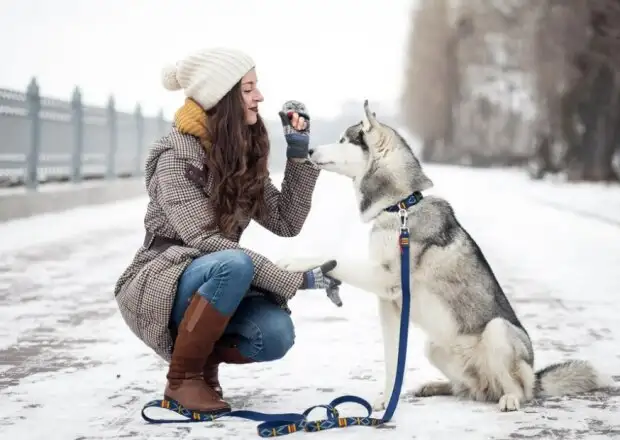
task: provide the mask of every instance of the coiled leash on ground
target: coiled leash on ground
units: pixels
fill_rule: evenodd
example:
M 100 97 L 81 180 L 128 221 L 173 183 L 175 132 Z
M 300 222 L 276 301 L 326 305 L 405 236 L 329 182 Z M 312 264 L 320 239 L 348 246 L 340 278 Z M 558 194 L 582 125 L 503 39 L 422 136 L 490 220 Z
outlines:
M 415 204 L 421 199 L 421 195 L 415 194 L 400 203 L 385 210 L 391 212 L 398 210 L 400 218 L 400 228 L 399 243 L 401 254 L 401 269 L 402 303 L 398 352 L 397 371 L 391 396 L 382 418 L 371 418 L 372 408 L 369 402 L 360 397 L 352 395 L 344 395 L 333 400 L 328 405 L 318 405 L 308 408 L 302 413 L 289 413 L 269 414 L 256 411 L 242 410 L 236 410 L 215 415 L 207 414 L 189 410 L 181 406 L 178 402 L 171 400 L 154 400 L 146 404 L 142 410 L 142 418 L 150 423 L 187 423 L 213 421 L 225 417 L 234 417 L 258 422 L 262 422 L 257 427 L 258 435 L 263 438 L 281 436 L 301 431 L 314 432 L 337 428 L 343 428 L 351 426 L 377 426 L 382 425 L 390 421 L 396 409 L 403 384 L 407 348 L 410 307 L 409 233 L 406 208 Z M 364 407 L 367 411 L 367 415 L 355 417 L 340 417 L 336 407 L 344 403 L 355 403 Z M 185 417 L 185 419 L 156 419 L 148 417 L 144 411 L 149 408 L 164 408 L 175 412 Z M 308 415 L 316 408 L 324 408 L 326 412 L 326 418 L 317 420 L 308 420 Z

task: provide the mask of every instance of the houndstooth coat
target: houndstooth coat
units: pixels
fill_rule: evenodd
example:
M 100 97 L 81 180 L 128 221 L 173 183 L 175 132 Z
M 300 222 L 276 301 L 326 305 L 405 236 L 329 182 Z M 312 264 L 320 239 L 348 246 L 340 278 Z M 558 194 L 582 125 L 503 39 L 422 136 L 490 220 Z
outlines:
M 165 360 L 170 361 L 173 341 L 169 329 L 169 321 L 179 277 L 194 258 L 216 251 L 239 247 L 238 241 L 251 219 L 243 219 L 235 238 L 227 239 L 216 230 L 207 228 L 214 216 L 208 197 L 213 179 L 204 176 L 203 167 L 204 152 L 197 138 L 180 132 L 174 126 L 170 133 L 155 143 L 147 158 L 145 176 L 147 191 L 150 198 L 144 222 L 146 230 L 156 235 L 182 240 L 185 246 L 172 246 L 162 251 L 148 248 L 148 242 L 139 248 L 132 261 L 117 281 L 114 292 L 121 315 L 133 333 Z M 267 229 L 280 236 L 291 237 L 299 233 L 310 211 L 312 195 L 320 171 L 311 164 L 287 161 L 281 192 L 269 180 L 265 193 L 269 213 L 267 221 L 255 220 Z M 255 273 L 253 285 L 260 294 L 264 294 L 282 307 L 287 309 L 287 301 L 292 298 L 302 283 L 302 274 L 282 270 L 265 257 L 247 249 L 243 249 L 253 260 Z

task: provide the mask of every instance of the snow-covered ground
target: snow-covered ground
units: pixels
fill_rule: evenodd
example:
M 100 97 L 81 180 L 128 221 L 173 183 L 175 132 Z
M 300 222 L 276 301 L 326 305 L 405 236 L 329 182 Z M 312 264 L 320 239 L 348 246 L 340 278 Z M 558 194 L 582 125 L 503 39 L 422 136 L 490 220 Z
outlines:
M 85 208 L 0 224 L 0 438 L 20 440 L 135 439 L 191 439 L 256 438 L 255 423 L 233 419 L 194 425 L 147 425 L 139 415 L 144 402 L 161 397 L 165 380 L 165 365 L 130 333 L 118 314 L 112 294 L 113 284 L 143 239 L 142 220 L 145 198 L 112 205 Z M 620 190 L 589 185 L 561 186 L 548 182 L 532 182 L 515 172 L 427 166 L 427 170 L 436 185 L 432 192 L 450 199 L 461 221 L 480 244 L 535 343 L 537 368 L 555 361 L 572 358 L 590 359 L 612 375 L 620 375 Z M 273 363 L 222 367 L 222 381 L 232 406 L 268 412 L 299 412 L 343 394 L 356 394 L 372 401 L 383 380 L 382 346 L 375 300 L 371 295 L 344 285 L 341 292 L 345 306 L 337 308 L 319 291 L 300 292 L 291 304 L 297 331 L 296 345 L 284 359 Z M 399 407 L 388 429 L 354 427 L 310 434 L 297 432 L 293 437 L 360 439 L 372 438 L 421 439 L 620 438 L 620 392 L 532 402 L 517 413 L 499 413 L 496 405 L 461 401 L 445 397 L 414 399 L 410 391 L 426 380 L 440 377 L 423 356 L 424 336 L 414 328 L 410 335 L 407 376 Z M 288 253 L 305 254 L 342 246 L 355 255 L 366 252 L 366 229 L 356 215 L 352 189 L 344 179 L 323 172 L 319 180 L 313 210 L 301 235 L 292 239 L 277 238 L 253 224 L 245 234 L 241 243 L 276 259 Z M 342 413 L 363 415 L 363 408 L 344 406 Z

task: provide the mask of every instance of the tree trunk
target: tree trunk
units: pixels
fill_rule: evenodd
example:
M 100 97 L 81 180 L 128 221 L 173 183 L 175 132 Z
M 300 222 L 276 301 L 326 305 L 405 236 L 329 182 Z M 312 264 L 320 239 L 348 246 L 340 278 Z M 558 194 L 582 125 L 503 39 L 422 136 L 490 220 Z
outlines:
M 557 171 L 553 166 L 551 146 L 552 140 L 551 135 L 540 133 L 536 136 L 535 151 L 532 157 L 531 157 L 527 166 L 528 173 L 532 179 L 538 180 L 543 179 L 546 173 Z
M 584 132 L 579 146 L 571 152 L 568 170 L 568 179 L 572 181 L 607 181 L 618 180 L 612 166 L 612 159 L 616 146 L 618 114 L 617 108 L 618 102 L 614 78 L 614 74 L 610 67 L 604 64 L 592 67 L 597 70 L 596 75 L 588 91 L 587 98 L 580 111 L 584 126 Z
M 421 160 L 424 162 L 432 162 L 433 160 L 433 154 L 435 147 L 436 142 L 432 140 L 425 140 L 422 142 L 421 155 Z

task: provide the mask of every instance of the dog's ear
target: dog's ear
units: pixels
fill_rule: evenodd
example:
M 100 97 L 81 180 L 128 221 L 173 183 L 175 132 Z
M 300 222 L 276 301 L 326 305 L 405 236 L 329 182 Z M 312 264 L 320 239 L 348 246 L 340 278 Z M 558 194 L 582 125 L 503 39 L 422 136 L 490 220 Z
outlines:
M 365 132 L 369 132 L 373 127 L 377 127 L 378 123 L 376 119 L 376 114 L 370 111 L 369 107 L 368 98 L 364 102 L 364 117 L 362 121 L 362 127 Z

